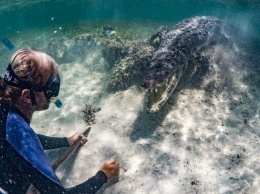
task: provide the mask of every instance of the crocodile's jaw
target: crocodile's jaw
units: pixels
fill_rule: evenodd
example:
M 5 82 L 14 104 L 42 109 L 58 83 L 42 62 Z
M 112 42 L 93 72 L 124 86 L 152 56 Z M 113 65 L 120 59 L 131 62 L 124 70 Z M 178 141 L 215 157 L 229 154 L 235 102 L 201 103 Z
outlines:
M 171 95 L 174 91 L 179 81 L 181 76 L 177 76 L 172 74 L 167 79 L 167 83 L 161 84 L 161 85 L 154 88 L 148 90 L 148 111 L 151 112 L 157 112 L 167 101 Z

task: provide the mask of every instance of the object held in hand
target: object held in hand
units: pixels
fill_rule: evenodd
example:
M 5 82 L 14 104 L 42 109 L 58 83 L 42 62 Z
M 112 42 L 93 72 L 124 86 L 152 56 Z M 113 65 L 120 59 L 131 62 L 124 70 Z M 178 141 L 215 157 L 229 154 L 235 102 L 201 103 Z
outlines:
M 53 171 L 57 170 L 58 167 L 76 150 L 76 148 L 78 148 L 81 143 L 80 140 L 78 141 L 69 147 L 64 154 L 57 159 L 52 166 L 53 170 Z M 32 185 L 31 184 L 28 190 L 27 190 L 26 194 L 40 194 L 38 190 Z M 88 127 L 83 133 L 83 135 L 87 137 L 91 129 L 91 127 Z

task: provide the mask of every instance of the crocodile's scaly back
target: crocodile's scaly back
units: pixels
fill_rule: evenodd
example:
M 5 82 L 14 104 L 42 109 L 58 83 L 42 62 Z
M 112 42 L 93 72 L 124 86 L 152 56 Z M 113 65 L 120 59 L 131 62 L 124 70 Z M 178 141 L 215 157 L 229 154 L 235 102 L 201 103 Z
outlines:
M 173 29 L 165 35 L 164 39 L 161 44 L 159 50 L 156 52 L 160 52 L 160 49 L 164 50 L 166 48 L 172 51 L 182 51 L 185 55 L 198 50 L 202 47 L 214 42 L 217 42 L 225 40 L 230 37 L 230 25 L 216 18 L 203 16 L 204 17 L 195 17 L 187 19 L 175 25 Z

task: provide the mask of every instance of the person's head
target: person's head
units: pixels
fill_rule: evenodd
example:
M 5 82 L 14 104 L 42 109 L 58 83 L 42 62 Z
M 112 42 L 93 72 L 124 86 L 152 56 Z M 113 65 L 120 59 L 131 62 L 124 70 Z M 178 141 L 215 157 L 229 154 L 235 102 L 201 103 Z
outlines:
M 30 107 L 33 111 L 40 110 L 48 109 L 51 97 L 57 96 L 59 92 L 59 86 L 60 82 L 57 64 L 56 63 L 53 58 L 43 52 L 30 49 L 21 49 L 16 52 L 13 55 L 4 77 L 0 79 L 0 95 L 1 99 L 8 100 L 12 105 L 19 106 Z

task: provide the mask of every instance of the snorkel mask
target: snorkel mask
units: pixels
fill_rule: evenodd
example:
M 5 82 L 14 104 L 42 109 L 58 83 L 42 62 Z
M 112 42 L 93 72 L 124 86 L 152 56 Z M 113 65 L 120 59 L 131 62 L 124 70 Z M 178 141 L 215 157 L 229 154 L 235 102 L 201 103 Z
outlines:
M 52 74 L 45 85 L 46 86 L 43 86 L 42 90 L 44 93 L 46 99 L 51 101 L 53 103 L 59 108 L 63 107 L 61 102 L 57 97 L 59 93 L 60 85 L 60 77 L 56 74 Z
M 36 87 L 33 85 L 27 82 L 20 79 L 14 72 L 10 64 L 9 64 L 7 68 L 7 70 L 4 76 L 4 81 L 9 85 L 24 89 L 30 89 L 30 95 L 32 103 L 32 105 L 36 105 L 36 101 L 34 92 L 44 92 L 45 98 L 53 103 L 59 108 L 63 107 L 61 101 L 57 99 L 58 93 L 59 95 L 60 84 L 60 80 L 59 75 L 55 74 L 52 74 L 46 83 L 43 87 Z

